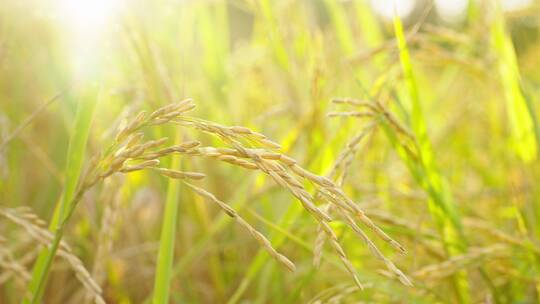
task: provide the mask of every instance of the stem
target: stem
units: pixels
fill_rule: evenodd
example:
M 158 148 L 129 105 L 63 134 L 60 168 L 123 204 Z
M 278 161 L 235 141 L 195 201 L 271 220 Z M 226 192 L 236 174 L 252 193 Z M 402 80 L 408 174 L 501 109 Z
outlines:
M 153 301 L 154 304 L 165 304 L 169 302 L 170 284 L 172 273 L 173 259 L 174 255 L 175 237 L 178 209 L 179 181 L 174 179 L 169 179 L 164 216 L 160 238 L 159 250 L 158 254 L 155 277 Z M 171 166 L 173 169 L 179 167 L 179 158 L 173 158 Z M 178 138 L 176 142 L 180 142 Z
M 32 276 L 28 287 L 31 298 L 31 302 L 26 297 L 23 301 L 24 304 L 31 303 L 40 303 L 42 295 L 44 291 L 48 275 L 57 250 L 62 238 L 64 226 L 71 215 L 75 206 L 85 192 L 84 188 L 78 188 L 81 179 L 86 147 L 94 111 L 102 96 L 103 87 L 99 86 L 97 101 L 93 95 L 98 87 L 96 85 L 92 85 L 87 88 L 77 105 L 77 110 L 73 127 L 73 131 L 70 137 L 67 155 L 64 190 L 62 198 L 56 206 L 54 215 L 48 228 L 55 233 L 50 249 L 44 248 L 40 253 L 34 264 Z
M 47 253 L 47 258 L 45 261 L 44 268 L 42 268 L 38 275 L 38 283 L 36 288 L 32 296 L 31 304 L 36 304 L 38 303 L 44 290 L 46 279 L 57 251 L 61 240 L 63 235 L 64 226 L 63 221 L 57 228 L 55 232 L 55 236 L 51 245 L 51 247 Z
M 63 236 L 65 225 L 71 217 L 76 206 L 78 202 L 82 197 L 86 189 L 80 189 L 76 194 L 74 198 L 69 205 L 71 207 L 66 215 L 63 219 L 61 218 L 55 230 L 54 238 L 51 245 L 50 249 L 46 253 L 46 258 L 42 267 L 38 269 L 37 278 L 37 285 L 34 286 L 33 291 L 31 303 L 35 304 L 39 303 L 43 293 L 49 272 Z M 65 205 L 63 200 L 59 210 L 60 217 L 64 212 L 66 206 Z

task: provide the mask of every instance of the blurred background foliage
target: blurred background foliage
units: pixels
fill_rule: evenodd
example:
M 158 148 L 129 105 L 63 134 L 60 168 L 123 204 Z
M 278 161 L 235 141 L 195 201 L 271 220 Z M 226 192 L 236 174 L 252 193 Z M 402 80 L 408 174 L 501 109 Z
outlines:
M 77 103 L 84 99 L 97 99 L 97 83 L 102 86 L 88 142 L 87 155 L 94 155 L 109 145 L 115 131 L 125 118 L 190 96 L 197 102 L 195 116 L 227 125 L 244 125 L 269 136 L 307 169 L 325 176 L 347 141 L 365 125 L 365 119 L 327 117 L 327 113 L 341 108 L 330 103 L 331 98 L 344 97 L 380 101 L 404 124 L 420 136 L 414 126 L 422 119 L 438 176 L 444 181 L 463 227 L 461 252 L 450 252 L 429 207 L 430 194 L 408 169 L 408 163 L 382 129 L 378 129 L 364 142 L 350 167 L 344 189 L 394 238 L 403 243 L 409 254 L 397 255 L 380 243 L 386 254 L 414 279 L 415 288 L 406 287 L 381 273 L 382 266 L 357 239 L 338 222 L 332 223 L 367 290 L 347 294 L 352 281 L 328 249 L 321 269 L 312 267 L 312 249 L 318 227 L 291 196 L 262 175 L 203 159 L 181 159 L 181 168 L 207 173 L 203 186 L 238 210 L 298 265 L 295 273 L 284 272 L 249 236 L 218 210 L 190 192 L 186 187 L 180 187 L 171 297 L 173 303 L 297 303 L 328 299 L 341 295 L 335 302 L 402 303 L 462 302 L 507 303 L 536 303 L 540 298 L 539 265 L 540 204 L 537 119 L 540 96 L 540 5 L 539 1 L 503 1 L 499 8 L 491 1 L 399 1 L 396 10 L 404 25 L 404 34 L 418 97 L 410 96 L 406 63 L 396 41 L 393 1 L 271 0 L 143 1 L 35 1 L 3 0 L 0 6 L 0 143 L 7 139 L 36 109 L 48 104 L 17 136 L 0 148 L 0 203 L 6 207 L 30 206 L 42 219 L 50 220 L 62 192 L 66 154 Z M 105 205 L 114 203 L 120 208 L 111 228 L 111 248 L 100 257 L 105 269 L 99 281 L 110 303 L 138 303 L 150 301 L 167 184 L 165 180 L 153 173 L 134 173 L 124 178 L 118 177 L 90 191 L 78 208 L 65 237 L 89 270 L 94 264 Z M 80 303 L 84 290 L 61 261 L 56 262 L 45 295 L 45 303 Z M 37 247 L 24 230 L 1 220 L 1 235 L 17 260 L 31 270 Z M 16 303 L 27 286 L 1 271 L 0 303 Z M 481 254 L 453 268 L 443 263 L 453 256 L 462 256 L 497 244 L 505 244 L 502 252 Z M 413 275 L 430 264 L 450 268 L 451 275 Z M 180 136 L 218 146 L 216 140 L 183 130 Z M 461 290 L 450 277 L 459 271 L 469 287 Z M 411 97 L 421 105 L 423 116 L 410 113 Z M 172 130 L 157 130 L 150 138 L 171 134 Z

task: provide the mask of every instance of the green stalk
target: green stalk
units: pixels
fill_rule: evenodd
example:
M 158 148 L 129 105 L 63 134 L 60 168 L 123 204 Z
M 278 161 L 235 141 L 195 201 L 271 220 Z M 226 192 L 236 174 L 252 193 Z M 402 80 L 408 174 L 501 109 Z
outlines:
M 169 179 L 164 216 L 161 233 L 159 247 L 155 279 L 153 301 L 154 304 L 165 304 L 169 302 L 170 285 L 174 252 L 175 238 L 177 218 L 178 208 L 179 186 L 180 181 L 175 179 Z M 171 168 L 173 169 L 178 169 L 180 160 L 176 157 L 172 159 Z M 179 139 L 177 139 L 177 143 L 179 143 Z
M 443 238 L 447 255 L 452 256 L 465 252 L 467 245 L 462 231 L 461 222 L 452 195 L 446 180 L 437 167 L 432 148 L 428 135 L 417 86 L 402 24 L 397 14 L 394 18 L 394 28 L 400 53 L 400 59 L 407 88 L 408 98 L 407 109 L 410 113 L 410 122 L 412 130 L 417 140 L 415 144 L 418 155 L 416 160 L 408 153 L 401 151 L 400 155 L 419 184 L 429 195 L 428 205 L 430 213 L 437 223 Z M 463 303 L 471 303 L 467 274 L 466 271 L 459 271 L 454 277 L 454 283 L 459 299 Z M 387 134 L 390 128 L 386 126 Z M 398 141 L 394 138 L 394 144 Z
M 510 124 L 511 138 L 511 145 L 517 155 L 525 162 L 529 162 L 535 160 L 537 155 L 537 143 L 538 135 L 534 123 L 535 119 L 533 110 L 528 104 L 522 90 L 520 74 L 519 68 L 513 44 L 510 36 L 506 33 L 504 16 L 497 2 L 495 9 L 496 12 L 494 21 L 491 28 L 492 44 L 497 55 L 499 74 L 502 82 L 506 104 L 506 108 Z
M 73 131 L 70 138 L 67 157 L 64 190 L 63 196 L 56 208 L 49 229 L 55 233 L 53 241 L 50 248 L 44 248 L 40 253 L 34 266 L 32 275 L 28 289 L 32 298 L 23 300 L 23 303 L 40 303 L 43 294 L 50 269 L 60 242 L 62 238 L 65 224 L 68 218 L 69 211 L 73 208 L 82 194 L 80 193 L 75 193 L 82 171 L 87 141 L 93 115 L 97 103 L 95 99 L 91 98 L 83 98 L 77 105 L 77 109 Z

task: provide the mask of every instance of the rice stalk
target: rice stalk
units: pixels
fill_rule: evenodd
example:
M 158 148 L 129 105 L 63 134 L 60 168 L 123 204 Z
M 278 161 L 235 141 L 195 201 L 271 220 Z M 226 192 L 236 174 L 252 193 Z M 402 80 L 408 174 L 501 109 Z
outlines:
M 506 104 L 506 108 L 510 125 L 511 141 L 511 145 L 514 149 L 515 153 L 525 162 L 530 162 L 537 158 L 538 148 L 537 148 L 539 136 L 535 127 L 535 122 L 534 111 L 531 104 L 527 100 L 523 92 L 520 73 L 512 41 L 510 35 L 506 32 L 504 16 L 498 1 L 494 1 L 494 18 L 491 24 L 491 34 L 492 46 L 496 54 L 499 73 L 503 87 Z
M 451 192 L 444 177 L 437 167 L 428 134 L 415 76 L 413 69 L 407 44 L 400 18 L 395 14 L 393 21 L 396 38 L 400 54 L 400 60 L 407 89 L 411 122 L 411 128 L 418 141 L 417 145 L 418 159 L 412 159 L 406 156 L 404 158 L 412 172 L 421 171 L 414 174 L 418 182 L 430 194 L 429 209 L 431 214 L 438 224 L 444 241 L 446 253 L 450 256 L 462 253 L 467 245 L 461 226 L 460 219 L 454 203 Z M 462 271 L 457 273 L 454 279 L 454 283 L 459 299 L 465 303 L 471 303 L 467 272 Z M 457 244 L 457 246 L 450 246 L 446 244 Z
M 75 191 L 82 172 L 85 150 L 96 101 L 92 99 L 82 99 L 78 105 L 74 125 L 73 132 L 70 139 L 67 156 L 64 191 L 61 201 L 57 206 L 52 220 L 50 224 L 50 229 L 54 231 L 55 237 L 50 248 L 45 248 L 39 256 L 35 263 L 32 275 L 32 279 L 29 284 L 28 288 L 31 295 L 31 300 L 25 299 L 24 303 L 40 303 L 51 266 L 55 255 L 63 235 L 63 226 L 68 210 L 74 206 L 76 197 Z
M 169 298 L 170 282 L 171 276 L 175 244 L 176 226 L 178 209 L 179 189 L 179 183 L 176 179 L 194 178 L 196 179 L 205 178 L 198 173 L 182 172 L 174 170 L 179 167 L 179 161 L 176 157 L 171 164 L 172 169 L 154 168 L 157 172 L 164 176 L 170 177 L 167 188 L 167 194 L 165 203 L 164 216 L 160 238 L 154 284 L 153 303 L 169 303 Z M 177 142 L 180 140 L 177 137 Z

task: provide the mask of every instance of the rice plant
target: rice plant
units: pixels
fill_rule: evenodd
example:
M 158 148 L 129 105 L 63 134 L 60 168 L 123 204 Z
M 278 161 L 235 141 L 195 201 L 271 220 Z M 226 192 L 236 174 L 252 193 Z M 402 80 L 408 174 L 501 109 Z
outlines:
M 0 303 L 535 303 L 540 301 L 540 229 L 538 145 L 538 106 L 540 90 L 540 6 L 534 1 L 338 1 L 217 0 L 213 1 L 60 1 L 52 2 L 4 0 L 0 12 Z

